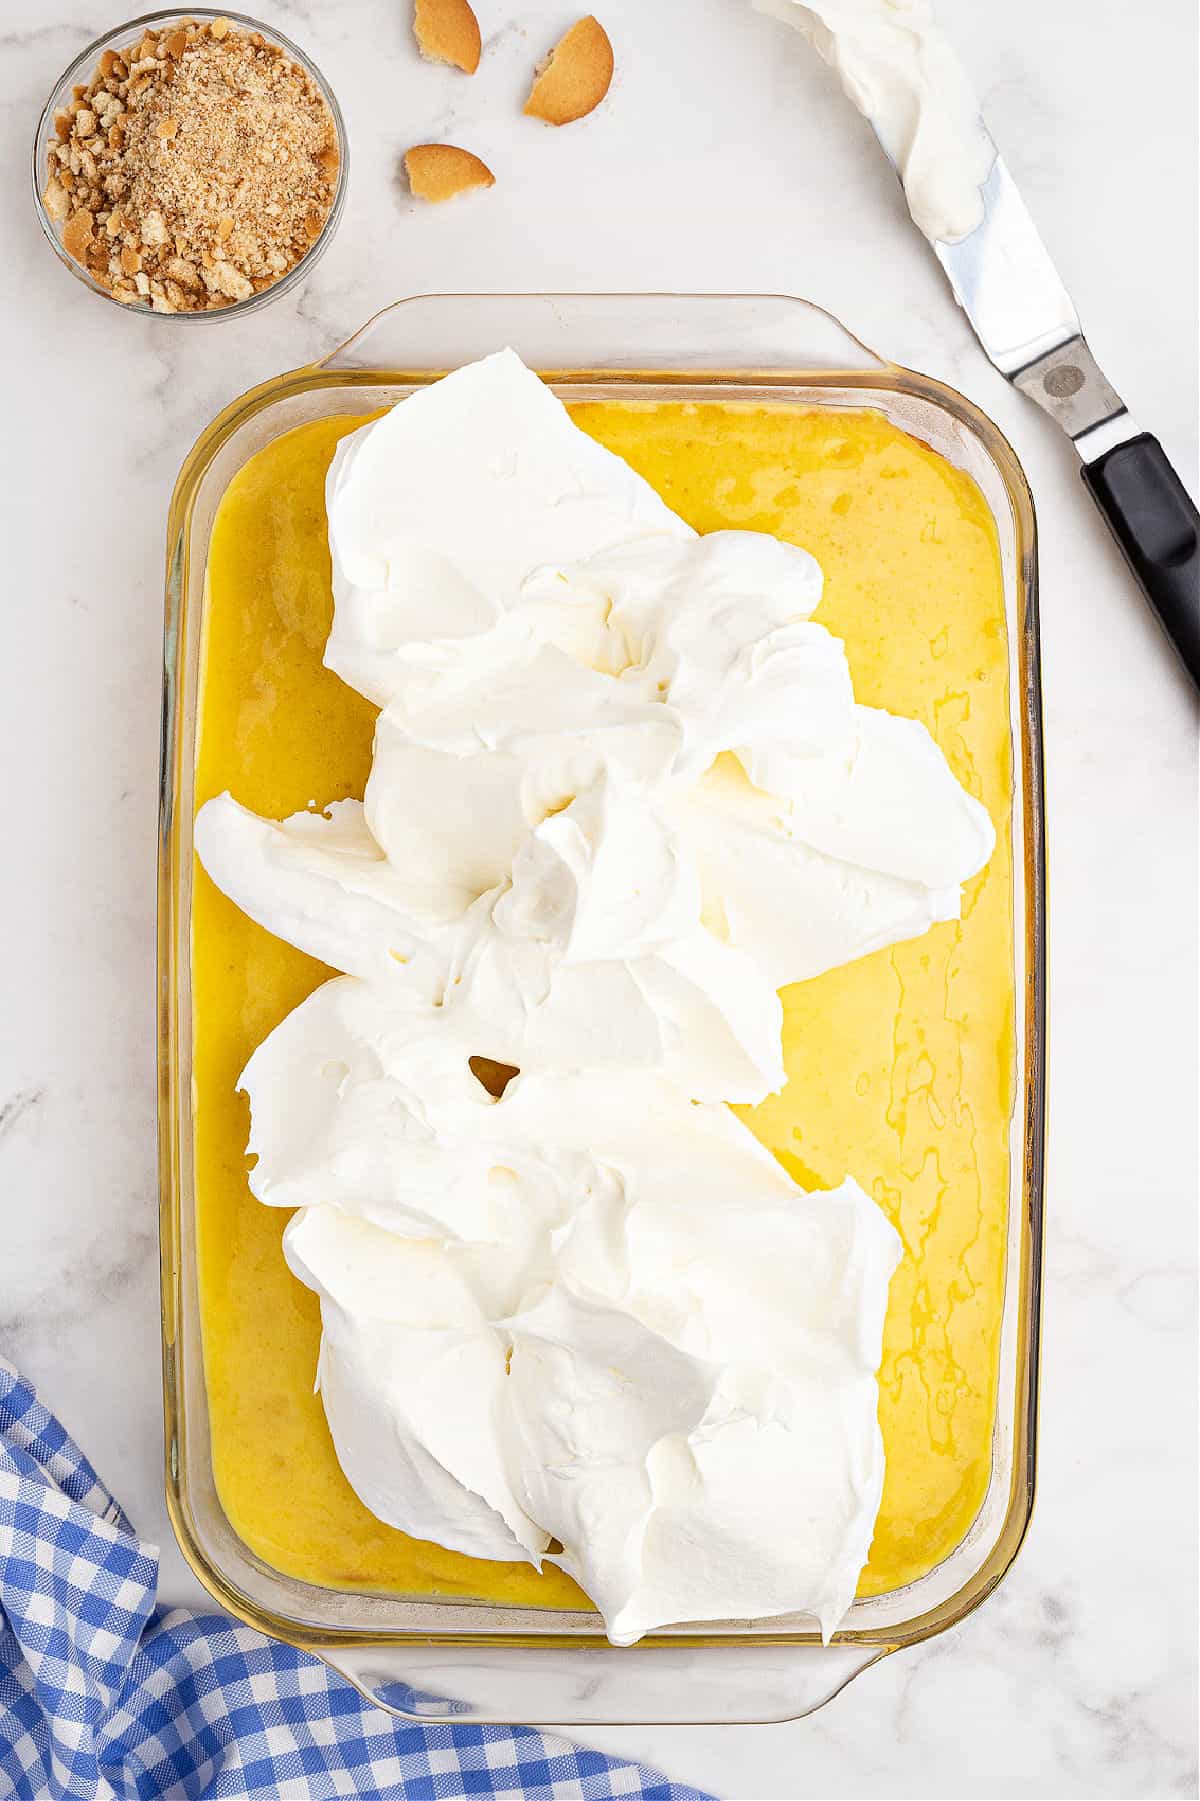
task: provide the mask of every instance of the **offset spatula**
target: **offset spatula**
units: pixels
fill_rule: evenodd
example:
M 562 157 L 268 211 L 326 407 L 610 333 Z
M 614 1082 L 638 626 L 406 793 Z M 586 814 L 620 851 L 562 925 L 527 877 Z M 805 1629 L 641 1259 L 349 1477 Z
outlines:
M 955 243 L 929 239 L 986 354 L 1001 373 L 1051 415 L 1072 440 L 1081 459 L 1083 479 L 1193 681 L 1200 687 L 1200 516 L 1156 437 L 1140 430 L 1095 361 L 1082 334 L 1079 319 L 1004 162 L 993 144 L 994 160 L 982 193 L 984 216 L 974 231 Z

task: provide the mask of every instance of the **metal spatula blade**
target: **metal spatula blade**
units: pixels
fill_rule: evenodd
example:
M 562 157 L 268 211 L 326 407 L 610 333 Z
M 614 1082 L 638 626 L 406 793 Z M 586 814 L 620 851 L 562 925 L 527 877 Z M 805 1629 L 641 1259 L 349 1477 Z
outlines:
M 1200 687 L 1200 516 L 1157 439 L 1140 429 L 1096 362 L 1082 334 L 1078 315 L 1004 162 L 989 135 L 995 158 L 981 193 L 984 215 L 975 230 L 957 242 L 928 239 L 987 356 L 1002 374 L 1044 409 L 1071 438 L 1081 458 L 1083 479 L 1193 681 Z

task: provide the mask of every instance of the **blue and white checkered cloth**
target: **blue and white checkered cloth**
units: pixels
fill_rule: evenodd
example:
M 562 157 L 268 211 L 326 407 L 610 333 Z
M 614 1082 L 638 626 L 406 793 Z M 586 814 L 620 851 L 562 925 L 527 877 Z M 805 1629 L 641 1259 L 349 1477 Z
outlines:
M 52 1801 L 217 1801 L 322 1801 L 335 1797 L 409 1801 L 456 1801 L 460 1797 L 528 1797 L 532 1801 L 706 1801 L 701 1794 L 648 1771 L 519 1727 L 403 1724 L 365 1702 L 321 1662 L 219 1615 L 156 1607 L 156 1548 L 139 1542 L 127 1517 L 61 1425 L 10 1367 L 0 1360 L 0 1800 Z

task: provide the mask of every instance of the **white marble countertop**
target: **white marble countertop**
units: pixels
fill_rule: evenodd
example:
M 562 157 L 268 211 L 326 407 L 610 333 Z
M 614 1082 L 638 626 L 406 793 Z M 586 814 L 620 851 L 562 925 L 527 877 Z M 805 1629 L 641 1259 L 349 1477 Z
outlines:
M 120 314 L 71 281 L 40 240 L 25 181 L 30 132 L 53 78 L 115 14 L 95 0 L 3 0 L 3 233 L 11 276 L 0 303 L 9 351 L 3 486 L 10 646 L 0 673 L 6 800 L 0 1118 L 0 1349 L 39 1384 L 148 1536 L 163 1542 L 163 1596 L 194 1597 L 162 1507 L 156 1238 L 154 920 L 162 553 L 166 503 L 180 460 L 203 424 L 240 390 L 329 348 L 386 301 L 421 290 L 664 289 L 798 292 L 826 304 L 868 342 L 961 388 L 999 421 L 1025 463 L 1040 514 L 1052 918 L 1048 1229 L 1040 1496 L 1029 1540 L 1005 1585 L 958 1630 L 885 1662 L 814 1719 L 776 1728 L 595 1731 L 591 1739 L 729 1797 L 1160 1796 L 1196 1793 L 1194 1344 L 1197 1084 L 1196 717 L 1194 702 L 1081 489 L 1072 450 L 982 359 L 865 128 L 799 41 L 737 0 L 604 0 L 619 70 L 608 105 L 588 122 L 554 135 L 518 113 L 530 66 L 573 15 L 568 8 L 479 0 L 486 56 L 474 80 L 418 61 L 403 0 L 261 0 L 259 12 L 313 50 L 340 95 L 354 147 L 350 200 L 338 238 L 306 286 L 253 318 L 194 329 Z M 1074 294 L 1103 367 L 1194 486 L 1196 451 L 1195 21 L 1192 0 L 1155 0 L 1153 31 L 1112 0 L 944 1 L 943 12 L 978 83 L 994 132 Z M 496 189 L 434 210 L 409 199 L 396 169 L 407 144 L 441 136 L 476 149 L 497 171 Z

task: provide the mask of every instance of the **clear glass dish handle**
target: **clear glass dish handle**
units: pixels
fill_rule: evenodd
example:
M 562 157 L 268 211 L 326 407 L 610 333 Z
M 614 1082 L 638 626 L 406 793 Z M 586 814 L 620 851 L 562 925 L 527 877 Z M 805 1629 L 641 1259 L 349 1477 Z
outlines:
M 665 370 L 673 372 L 730 370 L 732 356 L 737 372 L 872 372 L 888 366 L 832 315 L 808 300 L 779 295 L 577 294 L 447 294 L 414 296 L 384 308 L 316 366 L 327 371 L 442 372 L 509 344 L 538 370 Z
M 679 1648 L 661 1644 L 619 1649 L 604 1645 L 534 1648 L 480 1644 L 322 1647 L 318 1654 L 369 1701 L 395 1717 L 409 1721 L 541 1725 L 773 1723 L 803 1717 L 828 1703 L 858 1675 L 888 1653 L 889 1647 L 876 1645 L 789 1646 L 744 1644 Z

